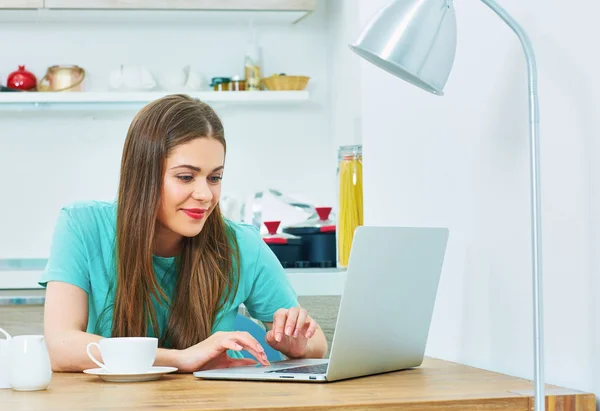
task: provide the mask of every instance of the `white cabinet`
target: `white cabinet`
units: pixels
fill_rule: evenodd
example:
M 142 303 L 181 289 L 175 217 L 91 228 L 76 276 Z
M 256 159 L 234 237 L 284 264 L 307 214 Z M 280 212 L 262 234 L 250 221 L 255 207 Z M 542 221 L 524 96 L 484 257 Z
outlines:
M 129 22 L 133 21 L 153 23 L 190 23 L 198 24 L 209 23 L 225 23 L 246 24 L 251 21 L 255 23 L 296 24 L 312 13 L 317 7 L 317 0 L 0 0 L 0 24 L 4 22 L 71 22 L 86 23 L 111 22 Z
M 72 9 L 152 9 L 175 10 L 208 10 L 241 11 L 311 11 L 315 9 L 316 4 L 316 0 L 45 0 L 45 8 Z M 12 3 L 18 3 L 20 0 L 12 0 Z M 1 5 L 3 0 L 0 0 Z
M 44 7 L 44 0 L 0 0 L 0 9 L 35 9 Z

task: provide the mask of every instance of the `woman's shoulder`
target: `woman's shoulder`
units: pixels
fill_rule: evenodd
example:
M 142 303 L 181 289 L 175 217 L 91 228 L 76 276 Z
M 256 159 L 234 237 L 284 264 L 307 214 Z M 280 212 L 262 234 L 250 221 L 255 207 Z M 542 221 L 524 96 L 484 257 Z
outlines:
M 76 201 L 69 203 L 65 204 L 62 208 L 66 210 L 77 210 L 98 211 L 112 209 L 116 209 L 116 202 L 103 201 L 95 200 L 88 200 L 86 201 Z
M 248 249 L 248 248 L 256 250 L 260 244 L 262 240 L 259 230 L 254 226 L 250 224 L 225 219 L 226 224 L 234 234 L 239 247 L 241 251 Z
M 114 227 L 116 220 L 116 202 L 98 201 L 93 200 L 91 201 L 79 201 L 68 203 L 61 208 L 61 213 L 66 218 L 74 225 L 84 230 L 91 228 L 107 228 Z

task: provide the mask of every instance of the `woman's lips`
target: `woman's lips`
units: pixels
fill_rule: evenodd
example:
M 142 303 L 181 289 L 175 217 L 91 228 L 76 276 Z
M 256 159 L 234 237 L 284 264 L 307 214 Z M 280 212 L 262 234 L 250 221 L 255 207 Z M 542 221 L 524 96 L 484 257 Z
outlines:
M 207 211 L 204 209 L 182 209 L 183 212 L 191 218 L 197 220 L 203 219 Z

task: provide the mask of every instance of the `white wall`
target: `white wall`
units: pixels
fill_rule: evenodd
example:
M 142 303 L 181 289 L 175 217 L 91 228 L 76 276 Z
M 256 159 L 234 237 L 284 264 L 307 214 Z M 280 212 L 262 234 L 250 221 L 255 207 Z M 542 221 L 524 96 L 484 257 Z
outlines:
M 123 140 L 135 110 L 51 110 L 0 111 L 0 258 L 46 258 L 56 215 L 60 206 L 71 201 L 90 199 L 109 200 L 115 198 Z M 241 196 L 266 188 L 276 188 L 291 194 L 301 194 L 319 204 L 332 204 L 335 198 L 334 185 L 335 166 L 329 128 L 329 71 L 327 15 L 325 3 L 321 3 L 318 11 L 297 25 L 258 25 L 258 39 L 263 51 L 263 70 L 266 75 L 281 73 L 310 75 L 311 102 L 300 106 L 241 107 L 216 107 L 224 122 L 229 146 L 224 194 Z M 56 64 L 77 64 L 88 70 L 85 90 L 107 90 L 109 71 L 123 64 L 144 65 L 157 76 L 189 64 L 207 77 L 243 75 L 243 60 L 247 42 L 247 26 L 238 24 L 192 24 L 189 19 L 182 23 L 160 23 L 156 18 L 153 24 L 138 22 L 78 22 L 0 23 L 0 80 L 5 85 L 6 76 L 20 64 L 26 64 L 40 79 L 48 66 Z
M 478 1 L 456 1 L 458 25 L 458 47 L 455 64 L 443 98 L 430 95 L 365 63 L 361 62 L 361 85 L 365 174 L 365 222 L 374 225 L 440 226 L 450 227 L 450 237 L 427 351 L 429 355 L 527 378 L 533 376 L 527 92 L 526 66 L 518 40 L 502 21 Z M 598 354 L 600 305 L 594 298 L 599 285 L 600 244 L 598 143 L 600 95 L 600 58 L 596 50 L 600 29 L 595 21 L 600 5 L 586 0 L 561 1 L 557 0 L 504 0 L 500 2 L 529 32 L 537 53 L 540 75 L 542 170 L 546 382 L 600 394 L 600 359 Z M 361 0 L 359 17 L 362 25 L 386 0 Z
M 336 151 L 339 146 L 361 144 L 361 123 L 360 100 L 361 90 L 359 81 L 360 77 L 360 63 L 349 51 L 348 44 L 352 42 L 359 27 L 359 0 L 329 0 L 327 4 L 328 34 L 330 57 L 329 71 L 330 97 L 330 121 L 332 141 Z

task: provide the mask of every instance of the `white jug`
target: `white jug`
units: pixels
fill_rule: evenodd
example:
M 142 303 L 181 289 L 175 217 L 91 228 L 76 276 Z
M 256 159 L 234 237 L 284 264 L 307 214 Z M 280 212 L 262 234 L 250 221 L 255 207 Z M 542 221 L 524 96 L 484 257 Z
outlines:
M 44 390 L 49 386 L 52 376 L 52 372 L 50 360 L 44 336 L 40 335 L 23 335 L 14 337 L 8 341 L 9 348 L 8 352 L 9 356 L 9 381 L 13 390 L 20 391 L 29 391 Z
M 118 68 L 113 70 L 109 73 L 109 88 L 116 91 L 147 91 L 155 89 L 157 85 L 157 83 L 150 71 L 142 66 L 134 66 L 122 65 Z
M 7 339 L 0 339 L 0 389 L 11 388 L 9 376 L 9 362 L 8 364 L 9 357 L 9 353 L 8 353 L 11 336 L 4 330 L 0 328 L 0 333 L 4 335 Z

